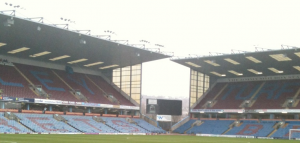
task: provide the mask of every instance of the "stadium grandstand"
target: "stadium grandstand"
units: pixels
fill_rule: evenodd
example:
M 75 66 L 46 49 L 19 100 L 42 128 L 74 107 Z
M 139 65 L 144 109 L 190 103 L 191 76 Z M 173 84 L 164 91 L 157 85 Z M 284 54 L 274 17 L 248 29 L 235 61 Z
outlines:
M 292 129 L 298 129 L 300 124 L 298 124 L 300 111 L 299 106 L 300 80 L 300 67 L 299 63 L 300 59 L 299 47 L 283 46 L 281 50 L 275 50 L 256 48 L 255 52 L 234 51 L 230 54 L 219 54 L 214 55 L 179 59 L 173 58 L 172 61 L 190 68 L 190 117 L 180 123 L 181 127 L 175 128 L 173 132 L 191 134 L 204 134 L 250 136 L 259 137 L 282 138 L 300 138 L 298 130 L 293 131 Z M 292 131 L 292 137 L 288 134 Z
M 139 48 L 120 41 L 113 41 L 109 39 L 98 36 L 93 36 L 88 33 L 82 33 L 79 31 L 71 31 L 66 27 L 44 24 L 42 20 L 37 22 L 32 20 L 14 16 L 14 11 L 10 14 L 0 13 L 0 48 L 0 133 L 69 133 L 76 134 L 87 133 L 91 134 L 102 133 L 141 133 L 145 134 L 156 133 L 165 133 L 165 131 L 155 123 L 151 124 L 145 121 L 140 113 L 141 85 L 142 64 L 146 62 L 170 57 L 169 55 L 143 47 Z

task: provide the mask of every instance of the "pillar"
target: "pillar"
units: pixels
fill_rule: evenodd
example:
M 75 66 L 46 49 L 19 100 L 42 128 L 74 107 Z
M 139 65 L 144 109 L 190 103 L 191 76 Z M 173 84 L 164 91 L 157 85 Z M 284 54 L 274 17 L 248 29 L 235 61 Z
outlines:
M 72 107 L 69 107 L 69 112 L 72 112 Z
M 104 109 L 105 114 L 107 114 L 107 109 Z
M 1 102 L 0 106 L 1 104 L 1 109 L 4 109 L 4 102 Z
M 91 112 L 90 108 L 86 108 L 88 109 L 88 113 L 92 113 Z
M 252 119 L 252 114 L 247 114 L 247 119 Z
M 295 117 L 293 118 L 298 120 L 299 118 L 299 114 L 295 114 L 294 116 Z
M 270 119 L 274 119 L 274 114 L 270 114 Z
M 212 114 L 208 114 L 208 117 L 211 118 L 212 118 Z
M 49 111 L 52 111 L 52 105 L 49 105 Z
M 121 109 L 120 114 L 121 115 L 123 115 L 123 111 Z
M 30 110 L 30 104 L 27 104 L 26 107 L 27 110 Z
M 227 113 L 226 116 L 227 119 L 230 118 L 230 114 Z

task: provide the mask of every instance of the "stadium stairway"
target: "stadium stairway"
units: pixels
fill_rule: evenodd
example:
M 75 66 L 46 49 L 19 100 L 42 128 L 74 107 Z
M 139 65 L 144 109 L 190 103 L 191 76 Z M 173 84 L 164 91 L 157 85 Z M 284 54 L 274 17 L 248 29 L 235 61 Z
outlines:
M 257 100 L 253 100 L 262 88 L 265 84 L 267 82 L 265 82 L 261 83 L 261 85 L 259 87 L 254 93 L 249 100 L 254 102 L 250 103 L 252 104 L 248 106 L 251 107 L 256 101 Z M 238 107 L 243 108 L 242 105 L 242 104 Z
M 31 85 L 35 85 L 20 71 L 15 65 L 14 67 L 19 74 Z M 38 93 L 37 93 L 32 89 L 30 88 L 31 91 L 38 97 L 40 97 Z M 26 86 L 26 84 L 24 88 L 28 88 Z
M 178 133 L 182 134 L 186 131 L 191 128 L 193 123 L 197 121 L 195 120 L 190 120 L 188 121 L 173 131 L 173 133 Z
M 228 132 L 234 127 L 236 126 L 239 126 L 243 123 L 238 123 L 238 125 L 236 125 L 236 123 L 234 121 L 233 123 L 229 125 L 229 127 L 226 131 L 221 134 L 224 135 Z
M 133 123 L 145 130 L 152 133 L 165 133 L 165 132 L 164 130 L 149 123 L 144 120 L 140 119 L 131 119 L 135 122 Z
M 90 76 L 89 78 L 86 74 L 85 76 L 88 80 L 89 81 L 97 88 L 101 91 L 107 95 L 107 93 L 99 86 L 91 79 L 90 80 Z M 109 97 L 103 96 L 105 97 L 107 101 L 111 102 L 110 104 L 113 104 L 113 101 L 112 103 L 108 98 Z
M 185 134 L 193 128 L 197 126 L 201 126 L 204 122 L 198 120 L 194 122 L 191 126 L 191 127 L 184 131 Z
M 223 91 L 227 88 L 228 84 L 226 84 L 220 89 L 222 90 L 218 90 L 220 91 L 214 96 L 215 97 L 211 100 L 214 101 L 223 93 Z M 202 106 L 205 110 L 207 108 L 206 103 Z M 210 106 L 212 107 L 219 101 L 217 101 L 212 105 Z
M 54 74 L 55 75 L 67 86 L 70 88 L 68 89 L 74 89 L 62 78 L 53 70 L 52 71 Z M 82 100 L 80 98 L 73 94 L 72 95 L 78 100 Z

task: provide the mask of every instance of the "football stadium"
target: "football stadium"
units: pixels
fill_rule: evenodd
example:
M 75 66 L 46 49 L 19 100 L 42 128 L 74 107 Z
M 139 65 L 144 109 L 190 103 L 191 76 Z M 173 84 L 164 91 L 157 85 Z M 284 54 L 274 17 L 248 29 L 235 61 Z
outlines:
M 61 143 L 80 143 L 84 142 L 95 143 L 101 142 L 114 143 L 150 143 L 154 142 L 163 143 L 213 143 L 217 142 L 228 143 L 271 143 L 299 142 L 300 138 L 300 47 L 282 45 L 281 49 L 273 50 L 256 47 L 254 52 L 234 50 L 229 54 L 213 54 L 206 56 L 193 56 L 181 58 L 175 57 L 171 54 L 157 50 L 149 49 L 139 45 L 132 45 L 123 40 L 111 40 L 109 35 L 92 35 L 89 30 L 70 30 L 67 24 L 61 25 L 45 24 L 42 17 L 24 18 L 15 15 L 15 10 L 0 11 L 0 143 Z M 174 63 L 189 68 L 189 83 L 188 116 L 183 115 L 183 100 L 163 98 L 147 98 L 142 103 L 142 79 L 143 63 L 169 58 Z

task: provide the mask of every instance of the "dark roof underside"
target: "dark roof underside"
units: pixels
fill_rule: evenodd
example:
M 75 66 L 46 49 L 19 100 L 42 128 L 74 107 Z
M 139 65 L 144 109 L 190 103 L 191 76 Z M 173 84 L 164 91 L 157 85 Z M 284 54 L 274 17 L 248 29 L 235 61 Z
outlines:
M 114 68 L 129 66 L 169 57 L 165 55 L 138 48 L 133 47 L 116 43 L 106 40 L 74 32 L 56 27 L 14 17 L 14 24 L 10 27 L 4 26 L 4 22 L 11 17 L 7 15 L 0 14 L 0 43 L 5 43 L 6 45 L 0 47 L 0 54 L 4 55 L 15 56 L 21 58 L 50 62 L 58 64 L 67 65 L 68 62 L 84 58 L 89 60 L 73 65 L 84 67 L 83 65 L 99 62 L 103 62 L 103 64 L 95 66 L 89 67 L 89 69 L 95 69 L 99 70 L 99 67 L 102 67 L 112 65 L 120 65 Z M 19 53 L 11 54 L 7 52 L 27 46 L 30 49 Z M 29 56 L 45 51 L 51 52 L 52 53 L 42 56 L 33 58 Z M 50 61 L 49 59 L 61 56 L 68 55 L 71 57 L 55 61 Z M 80 40 L 85 40 L 87 44 L 80 44 Z M 37 30 L 39 26 L 41 30 Z
M 276 50 L 259 52 L 235 54 L 212 56 L 194 58 L 176 59 L 171 60 L 182 65 L 189 67 L 194 70 L 207 74 L 211 76 L 218 76 L 210 72 L 216 72 L 224 75 L 218 77 L 223 78 L 247 77 L 260 76 L 266 76 L 281 75 L 285 75 L 300 74 L 300 72 L 293 66 L 300 66 L 300 57 L 296 55 L 299 54 L 300 56 L 300 49 L 284 49 L 280 50 Z M 252 57 L 262 62 L 260 63 L 256 63 L 245 57 Z M 239 63 L 240 64 L 234 64 L 224 60 L 229 58 Z M 215 63 L 220 65 L 218 66 L 214 66 L 205 62 L 203 62 L 207 60 Z M 276 73 L 268 68 L 274 68 L 278 70 L 284 73 Z M 262 72 L 262 74 L 256 74 L 248 70 L 253 69 L 257 71 Z M 280 60 L 289 58 L 291 60 L 283 61 L 279 61 L 271 57 L 271 55 L 275 57 Z M 187 64 L 188 61 L 195 64 L 202 67 L 195 67 L 191 65 Z M 236 75 L 229 72 L 233 70 L 238 73 L 240 73 L 243 75 Z

